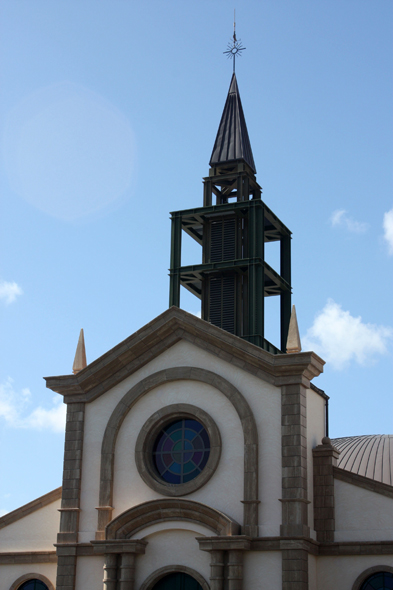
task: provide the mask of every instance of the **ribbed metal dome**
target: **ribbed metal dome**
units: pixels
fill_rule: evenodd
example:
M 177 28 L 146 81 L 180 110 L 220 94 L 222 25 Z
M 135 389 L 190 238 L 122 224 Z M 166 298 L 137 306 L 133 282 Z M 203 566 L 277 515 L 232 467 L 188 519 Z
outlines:
M 341 452 L 338 461 L 338 467 L 389 485 L 393 485 L 393 435 L 365 435 L 361 436 L 357 436 L 332 439 L 331 443 Z

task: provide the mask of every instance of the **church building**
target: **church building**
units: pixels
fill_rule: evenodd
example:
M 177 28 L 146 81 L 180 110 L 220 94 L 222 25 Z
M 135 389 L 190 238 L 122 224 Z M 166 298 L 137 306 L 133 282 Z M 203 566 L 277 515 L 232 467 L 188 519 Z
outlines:
M 333 440 L 328 437 L 328 397 L 316 384 L 325 362 L 312 351 L 302 353 L 295 311 L 291 301 L 291 231 L 262 200 L 253 155 L 235 74 L 233 74 L 203 188 L 203 206 L 172 212 L 169 309 L 87 366 L 82 333 L 75 358 L 74 374 L 46 378 L 46 386 L 63 397 L 67 408 L 62 487 L 0 518 L 0 590 L 307 590 L 393 590 L 393 437 L 388 435 L 351 437 Z M 265 297 L 280 297 L 280 342 L 269 343 L 264 335 Z M 183 231 L 201 246 L 201 263 L 183 267 L 181 255 Z M 181 285 L 201 300 L 201 319 L 180 309 Z M 273 269 L 265 260 L 265 243 L 280 242 L 280 268 Z

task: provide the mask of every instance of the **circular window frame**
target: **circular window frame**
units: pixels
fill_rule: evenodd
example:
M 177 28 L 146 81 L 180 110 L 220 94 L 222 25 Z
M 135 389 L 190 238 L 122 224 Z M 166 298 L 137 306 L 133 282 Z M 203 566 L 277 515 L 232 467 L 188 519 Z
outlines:
M 179 497 L 193 493 L 208 482 L 217 469 L 221 453 L 221 437 L 217 426 L 213 419 L 203 410 L 193 405 L 180 403 L 167 406 L 154 413 L 144 424 L 138 436 L 135 451 L 135 459 L 138 471 L 144 482 L 153 490 L 165 496 Z M 161 480 L 154 466 L 153 459 L 153 446 L 160 431 L 172 422 L 182 419 L 191 419 L 198 420 L 203 426 L 207 432 L 210 440 L 210 452 L 208 461 L 200 474 L 190 481 L 182 484 L 171 484 Z

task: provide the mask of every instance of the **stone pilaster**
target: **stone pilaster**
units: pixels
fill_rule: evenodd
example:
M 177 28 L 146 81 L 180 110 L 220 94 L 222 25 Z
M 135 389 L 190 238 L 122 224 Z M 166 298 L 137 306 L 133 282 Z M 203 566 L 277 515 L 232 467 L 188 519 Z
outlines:
M 317 534 L 317 541 L 324 543 L 334 542 L 335 520 L 334 491 L 334 477 L 333 468 L 337 465 L 337 461 L 340 451 L 331 445 L 331 440 L 327 437 L 322 438 L 322 444 L 313 449 L 313 474 L 314 496 L 314 528 Z
M 210 553 L 211 564 L 210 565 L 211 570 L 210 581 L 210 586 L 211 590 L 224 590 L 224 568 L 225 564 L 224 560 L 225 556 L 225 552 L 222 550 L 211 550 Z
M 68 403 L 67 408 L 67 413 L 65 439 L 65 447 L 63 473 L 62 500 L 60 511 L 60 526 L 57 538 L 57 548 L 58 560 L 56 590 L 74 590 L 75 586 L 76 564 L 76 551 L 72 554 L 65 554 L 61 547 L 62 544 L 73 544 L 78 542 L 79 517 L 80 509 L 80 493 L 81 481 L 85 403 Z M 71 546 L 68 550 L 72 552 Z
M 301 549 L 283 549 L 282 554 L 282 590 L 308 590 L 308 551 Z
M 119 585 L 121 590 L 134 590 L 135 572 L 135 553 L 124 553 L 121 555 L 120 574 L 120 581 Z
M 75 586 L 76 560 L 76 546 L 57 546 L 57 556 L 58 560 L 57 565 L 57 571 L 56 588 L 63 590 L 74 590 Z
M 105 555 L 104 569 L 103 590 L 117 590 L 118 568 L 118 555 L 115 553 L 110 553 Z
M 251 538 L 243 535 L 209 537 L 197 537 L 196 540 L 198 541 L 200 550 L 210 552 L 211 556 L 211 590 L 223 590 L 224 587 L 230 590 L 243 590 L 243 553 L 251 549 Z
M 308 524 L 307 472 L 307 426 L 306 403 L 306 387 L 301 383 L 282 385 L 282 519 L 282 524 L 280 530 L 281 536 L 309 536 L 310 532 Z
M 233 549 L 228 551 L 228 577 L 227 575 L 228 583 L 228 590 L 242 590 L 243 586 L 243 551 L 241 550 Z

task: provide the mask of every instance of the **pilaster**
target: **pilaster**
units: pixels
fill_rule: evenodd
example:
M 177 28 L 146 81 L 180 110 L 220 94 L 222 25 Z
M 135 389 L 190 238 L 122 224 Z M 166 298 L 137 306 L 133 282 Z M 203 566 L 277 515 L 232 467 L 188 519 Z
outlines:
M 76 564 L 76 552 L 71 548 L 62 550 L 61 544 L 78 543 L 78 538 L 80 503 L 80 495 L 82 464 L 85 403 L 68 403 L 67 410 L 63 475 L 62 500 L 60 511 L 60 526 L 57 538 L 57 548 L 58 560 L 56 590 L 74 590 L 75 586 Z
M 328 437 L 324 437 L 321 444 L 313 449 L 313 474 L 314 496 L 314 528 L 317 534 L 317 541 L 324 543 L 334 543 L 335 519 L 334 492 L 334 469 L 337 465 L 337 461 L 340 451 L 334 447 Z

